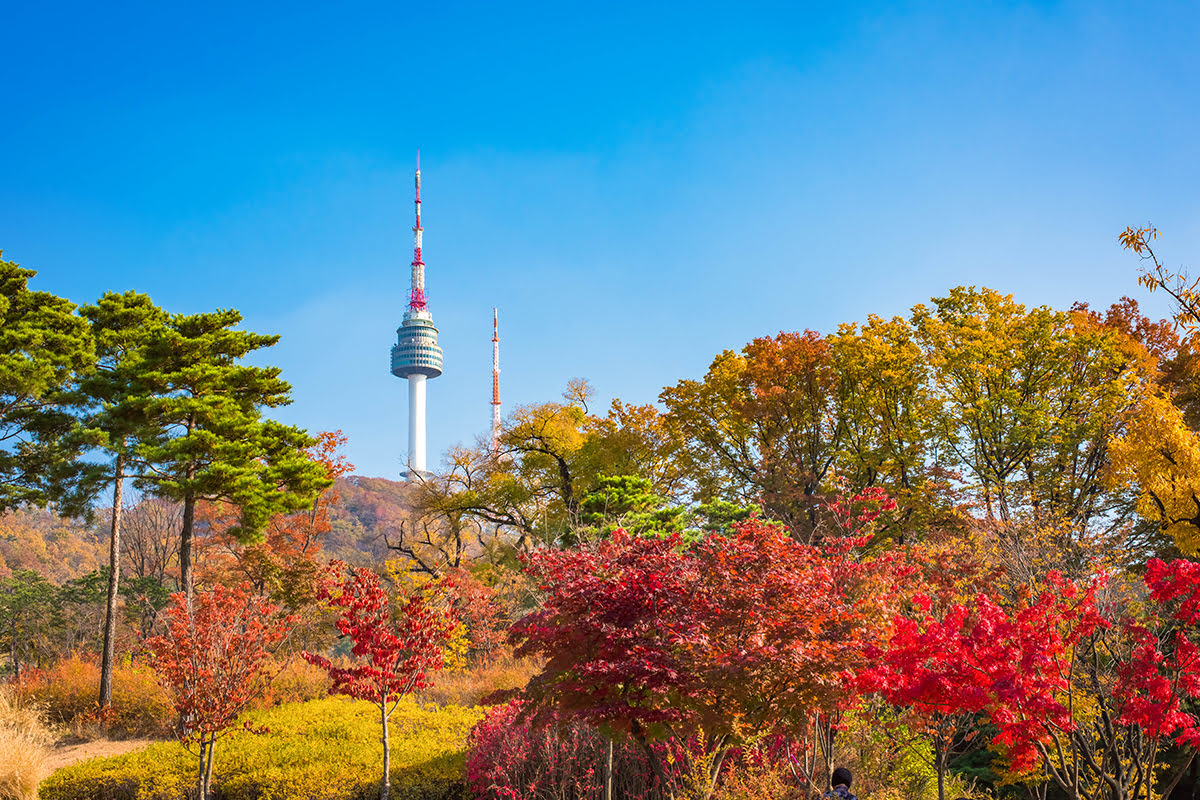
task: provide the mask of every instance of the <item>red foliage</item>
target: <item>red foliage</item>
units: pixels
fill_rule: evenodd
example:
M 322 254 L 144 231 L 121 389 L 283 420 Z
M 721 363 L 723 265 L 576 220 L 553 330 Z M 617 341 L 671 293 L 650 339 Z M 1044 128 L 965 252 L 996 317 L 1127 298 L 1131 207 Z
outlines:
M 230 589 L 219 585 L 208 591 L 195 593 L 193 612 L 189 616 L 184 593 L 174 593 L 166 611 L 166 634 L 145 640 L 152 666 L 172 693 L 176 708 L 185 722 L 182 732 L 184 737 L 218 734 L 232 726 L 236 718 L 269 680 L 263 673 L 264 662 L 271 651 L 287 634 L 293 618 L 281 615 L 275 605 L 250 593 L 244 584 Z
M 217 585 L 210 591 L 196 593 L 190 613 L 184 592 L 174 594 L 166 611 L 166 634 L 145 640 L 152 666 L 169 689 L 181 720 L 180 736 L 185 740 L 196 740 L 200 745 L 199 796 L 207 797 L 212 771 L 213 742 L 232 727 L 238 716 L 270 681 L 263 671 L 265 661 L 271 649 L 285 637 L 294 619 L 281 614 L 274 604 L 255 596 L 244 583 L 232 589 Z
M 352 654 L 359 662 L 344 667 L 333 664 L 327 657 L 304 652 L 305 659 L 326 669 L 333 682 L 332 691 L 372 702 L 380 711 L 384 761 L 380 800 L 387 800 L 390 792 L 390 757 L 388 719 L 402 698 L 415 690 L 429 686 L 428 674 L 443 666 L 443 649 L 456 624 L 450 610 L 437 609 L 428 598 L 437 595 L 437 584 L 424 586 L 422 592 L 412 592 L 402 597 L 394 616 L 391 602 L 377 574 L 367 569 L 348 569 L 341 562 L 333 562 L 319 591 L 319 598 L 342 610 L 336 624 L 342 635 L 350 637 L 353 643 Z
M 1046 726 L 1068 731 L 1075 725 L 1061 697 L 1069 686 L 1073 651 L 1079 641 L 1105 622 L 1101 619 L 1095 603 L 1096 584 L 1083 589 L 1051 573 L 1050 587 L 1035 600 L 1005 610 L 986 595 L 979 595 L 972 607 L 952 606 L 940 621 L 931 615 L 932 601 L 923 595 L 914 599 L 921 618 L 896 617 L 888 646 L 872 651 L 876 664 L 862 675 L 859 686 L 881 694 L 894 704 L 933 718 L 985 712 L 999 731 L 993 741 L 1004 748 L 1015 772 L 1030 769 L 1038 758 L 1037 745 L 1047 740 Z
M 446 571 L 443 578 L 447 594 L 456 619 L 466 630 L 468 646 L 468 659 L 477 664 L 492 659 L 504 645 L 507 637 L 508 619 L 492 588 L 463 568 L 453 568 Z
M 864 663 L 864 646 L 881 635 L 888 595 L 891 560 L 860 561 L 853 552 L 866 538 L 830 539 L 826 548 L 797 543 L 783 528 L 752 520 L 736 526 L 730 537 L 711 535 L 685 549 L 680 537 L 640 538 L 618 531 L 594 550 L 546 551 L 531 556 L 529 567 L 547 594 L 543 608 L 519 621 L 512 630 L 519 654 L 545 656 L 547 666 L 527 686 L 526 695 L 535 705 L 630 733 L 648 749 L 650 739 L 686 740 L 700 732 L 714 756 L 711 769 L 715 777 L 725 752 L 739 741 L 782 724 L 801 725 L 814 710 L 831 711 L 848 701 L 853 692 L 851 677 Z
M 1157 635 L 1143 625 L 1130 623 L 1128 627 L 1135 644 L 1129 661 L 1119 667 L 1120 680 L 1113 692 L 1121 710 L 1120 723 L 1138 725 L 1150 739 L 1172 737 L 1177 744 L 1200 749 L 1200 722 L 1194 714 L 1185 710 L 1184 702 L 1200 699 L 1200 648 L 1186 635 L 1200 620 L 1200 564 L 1179 560 L 1168 563 L 1155 559 L 1148 563 L 1145 581 L 1153 599 L 1165 614 L 1158 620 L 1161 633 Z
M 334 665 L 328 658 L 305 652 L 303 658 L 328 670 L 333 681 L 333 692 L 385 705 L 428 685 L 428 673 L 442 668 L 443 648 L 455 624 L 449 612 L 438 609 L 422 594 L 414 592 L 403 598 L 393 619 L 391 603 L 378 575 L 369 570 L 349 568 L 340 578 L 325 582 L 319 597 L 342 611 L 336 622 L 338 630 L 353 641 L 352 654 L 359 662 L 346 667 Z M 336 562 L 330 566 L 334 576 L 345 566 Z

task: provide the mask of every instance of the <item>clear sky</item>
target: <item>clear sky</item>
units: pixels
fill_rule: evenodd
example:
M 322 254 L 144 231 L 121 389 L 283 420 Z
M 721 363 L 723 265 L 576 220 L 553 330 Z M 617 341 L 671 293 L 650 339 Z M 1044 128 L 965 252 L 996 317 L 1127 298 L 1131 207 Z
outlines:
M 284 337 L 262 362 L 282 365 L 296 400 L 278 416 L 312 430 L 343 429 L 360 474 L 396 477 L 407 450 L 405 383 L 389 375 L 388 358 L 408 295 L 413 155 L 421 148 L 428 294 L 445 352 L 445 374 L 428 385 L 430 462 L 451 445 L 485 433 L 490 419 L 491 307 L 500 307 L 504 406 L 557 399 L 569 378 L 586 377 L 606 400 L 651 402 L 665 384 L 702 375 L 715 354 L 759 336 L 896 314 L 960 284 L 992 285 L 1029 304 L 1109 303 L 1128 293 L 1159 315 L 1168 307 L 1136 286 L 1136 261 L 1115 244 L 1122 227 L 1151 220 L 1165 232 L 1161 249 L 1170 267 L 1200 263 L 1200 13 L 1194 3 L 590 3 L 24 3 L 0 2 L 0 245 L 6 258 L 40 271 L 33 286 L 88 303 L 107 290 L 142 290 L 173 312 L 239 308 L 248 328 Z

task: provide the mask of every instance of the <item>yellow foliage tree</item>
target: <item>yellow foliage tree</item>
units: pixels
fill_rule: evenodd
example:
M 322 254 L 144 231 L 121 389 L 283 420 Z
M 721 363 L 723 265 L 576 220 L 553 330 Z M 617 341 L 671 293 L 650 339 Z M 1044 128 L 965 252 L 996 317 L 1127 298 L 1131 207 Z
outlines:
M 1147 518 L 1157 520 L 1163 531 L 1172 537 L 1182 552 L 1191 556 L 1200 550 L 1200 436 L 1188 427 L 1180 410 L 1166 396 L 1147 395 L 1131 415 L 1125 434 L 1111 444 L 1112 480 L 1131 483 L 1139 488 L 1138 512 Z

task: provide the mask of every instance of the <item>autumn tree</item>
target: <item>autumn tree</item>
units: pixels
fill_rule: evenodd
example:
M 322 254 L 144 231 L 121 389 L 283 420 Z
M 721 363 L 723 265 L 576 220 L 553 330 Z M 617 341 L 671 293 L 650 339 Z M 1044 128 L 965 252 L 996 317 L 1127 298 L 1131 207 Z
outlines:
M 1112 444 L 1113 481 L 1135 484 L 1139 492 L 1137 509 L 1145 518 L 1156 521 L 1163 532 L 1172 538 L 1183 554 L 1194 554 L 1200 547 L 1200 438 L 1186 423 L 1182 411 L 1162 394 L 1147 395 L 1130 415 L 1127 430 Z
M 852 693 L 844 677 L 862 665 L 865 644 L 879 634 L 873 623 L 886 619 L 886 560 L 863 562 L 853 552 L 866 539 L 832 542 L 823 549 L 798 543 L 780 526 L 753 521 L 735 526 L 730 536 L 710 535 L 685 548 L 679 536 L 636 537 L 619 530 L 592 548 L 534 553 L 528 566 L 546 594 L 544 605 L 512 628 L 518 654 L 545 657 L 546 665 L 524 690 L 531 710 L 552 709 L 631 736 L 643 747 L 663 787 L 670 788 L 654 740 L 684 741 L 702 731 L 706 748 L 703 785 L 694 787 L 701 797 L 710 797 L 728 750 L 780 725 L 803 726 L 814 711 L 831 712 Z
M 279 368 L 247 366 L 242 360 L 252 352 L 273 345 L 279 338 L 235 330 L 242 317 L 235 309 L 204 314 L 171 316 L 166 329 L 145 348 L 141 377 L 150 393 L 139 410 L 159 433 L 138 445 L 137 456 L 151 467 L 138 483 L 152 493 L 178 500 L 182 505 L 179 559 L 181 588 L 190 597 L 193 591 L 193 548 L 196 505 L 200 500 L 227 501 L 239 510 L 235 533 L 248 541 L 258 540 L 271 517 L 310 506 L 316 493 L 330 484 L 325 468 L 305 455 L 315 441 L 302 430 L 262 417 L 263 410 L 290 403 L 290 386 L 280 378 Z
M 456 623 L 449 611 L 428 600 L 433 586 L 399 597 L 395 609 L 377 574 L 369 570 L 347 568 L 335 562 L 320 597 L 340 612 L 336 624 L 342 636 L 351 638 L 354 661 L 350 666 L 337 666 L 325 656 L 304 652 L 305 659 L 326 669 L 333 680 L 333 691 L 373 703 L 378 710 L 381 723 L 384 766 L 380 794 L 381 800 L 388 800 L 391 786 L 388 720 L 404 697 L 428 685 L 428 675 L 442 667 L 444 646 Z
M 1030 309 L 993 290 L 958 287 L 946 297 L 913 308 L 918 341 L 930 367 L 937 408 L 933 431 L 950 462 L 962 468 L 988 519 L 1005 524 L 1019 520 L 1035 525 L 1064 523 L 1079 531 L 1093 522 L 1114 524 L 1112 497 L 1103 483 L 1108 445 L 1118 433 L 1126 411 L 1137 401 L 1149 378 L 1150 364 L 1129 348 L 1119 331 L 1080 313 L 1060 312 L 1044 307 Z
M 582 498 L 598 487 L 601 476 L 625 474 L 649 479 L 653 493 L 673 501 L 682 490 L 684 476 L 673 456 L 674 445 L 666 430 L 664 418 L 651 406 L 633 406 L 614 401 L 605 416 L 592 413 L 588 405 L 593 393 L 585 381 L 572 381 L 562 401 L 518 407 L 503 422 L 498 453 L 485 444 L 451 449 L 445 471 L 422 482 L 413 500 L 419 522 L 405 531 L 410 540 L 424 540 L 427 532 L 433 533 L 426 545 L 434 543 L 439 532 L 455 537 L 445 544 L 456 545 L 461 533 L 482 549 L 493 549 L 504 542 L 508 549 L 523 553 L 542 543 L 564 543 L 572 527 L 580 523 Z
M 216 741 L 229 732 L 239 716 L 271 679 L 264 673 L 264 663 L 273 648 L 286 636 L 293 619 L 280 614 L 278 607 L 250 593 L 245 586 L 228 588 L 218 585 L 211 590 L 196 594 L 190 603 L 183 592 L 174 594 L 166 615 L 166 633 L 144 641 L 153 667 L 170 692 L 181 721 L 180 739 L 199 744 L 198 793 L 201 800 L 209 799 Z
M 61 391 L 76 376 L 90 370 L 95 357 L 86 321 L 74 313 L 73 303 L 46 292 L 28 290 L 27 282 L 37 273 L 0 258 L 0 511 L 25 503 L 41 503 L 62 492 L 76 474 L 76 460 L 82 443 L 70 436 L 75 421 L 62 404 Z
M 828 338 L 811 331 L 755 339 L 740 352 L 726 351 L 715 358 L 703 381 L 685 380 L 663 390 L 660 398 L 667 410 L 665 423 L 677 442 L 679 463 L 694 489 L 693 500 L 708 504 L 718 499 L 743 505 L 760 504 L 765 516 L 785 522 L 802 541 L 815 541 L 829 516 L 823 509 L 835 491 L 835 476 L 853 491 L 874 487 L 885 490 L 900 503 L 894 527 L 912 531 L 943 523 L 953 516 L 948 474 L 938 466 L 938 453 L 928 437 L 934 406 L 925 359 L 907 322 L 871 317 L 864 326 L 847 325 Z
M 1144 227 L 1127 226 L 1118 237 L 1120 244 L 1138 256 L 1145 265 L 1138 277 L 1138 282 L 1152 292 L 1162 290 L 1175 301 L 1175 313 L 1173 317 L 1176 326 L 1184 331 L 1187 339 L 1194 339 L 1200 327 L 1200 279 L 1191 279 L 1185 271 L 1175 272 L 1164 266 L 1153 248 L 1154 242 L 1161 237 L 1161 232 L 1149 223 Z

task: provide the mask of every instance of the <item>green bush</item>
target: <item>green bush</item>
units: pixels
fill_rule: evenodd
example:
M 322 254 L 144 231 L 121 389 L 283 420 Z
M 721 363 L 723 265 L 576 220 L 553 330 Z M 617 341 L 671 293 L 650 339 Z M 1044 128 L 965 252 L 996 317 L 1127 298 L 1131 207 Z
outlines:
M 217 742 L 213 783 L 218 800 L 371 800 L 376 797 L 383 765 L 377 709 L 368 703 L 334 697 L 248 713 L 244 719 L 252 726 L 270 728 L 263 736 L 240 731 Z M 443 800 L 460 796 L 466 736 L 481 714 L 480 709 L 455 707 L 423 709 L 411 700 L 403 701 L 390 721 L 392 795 L 399 800 Z M 87 761 L 58 771 L 41 785 L 42 800 L 184 800 L 194 791 L 198 760 L 177 743 L 169 741 L 129 755 Z

